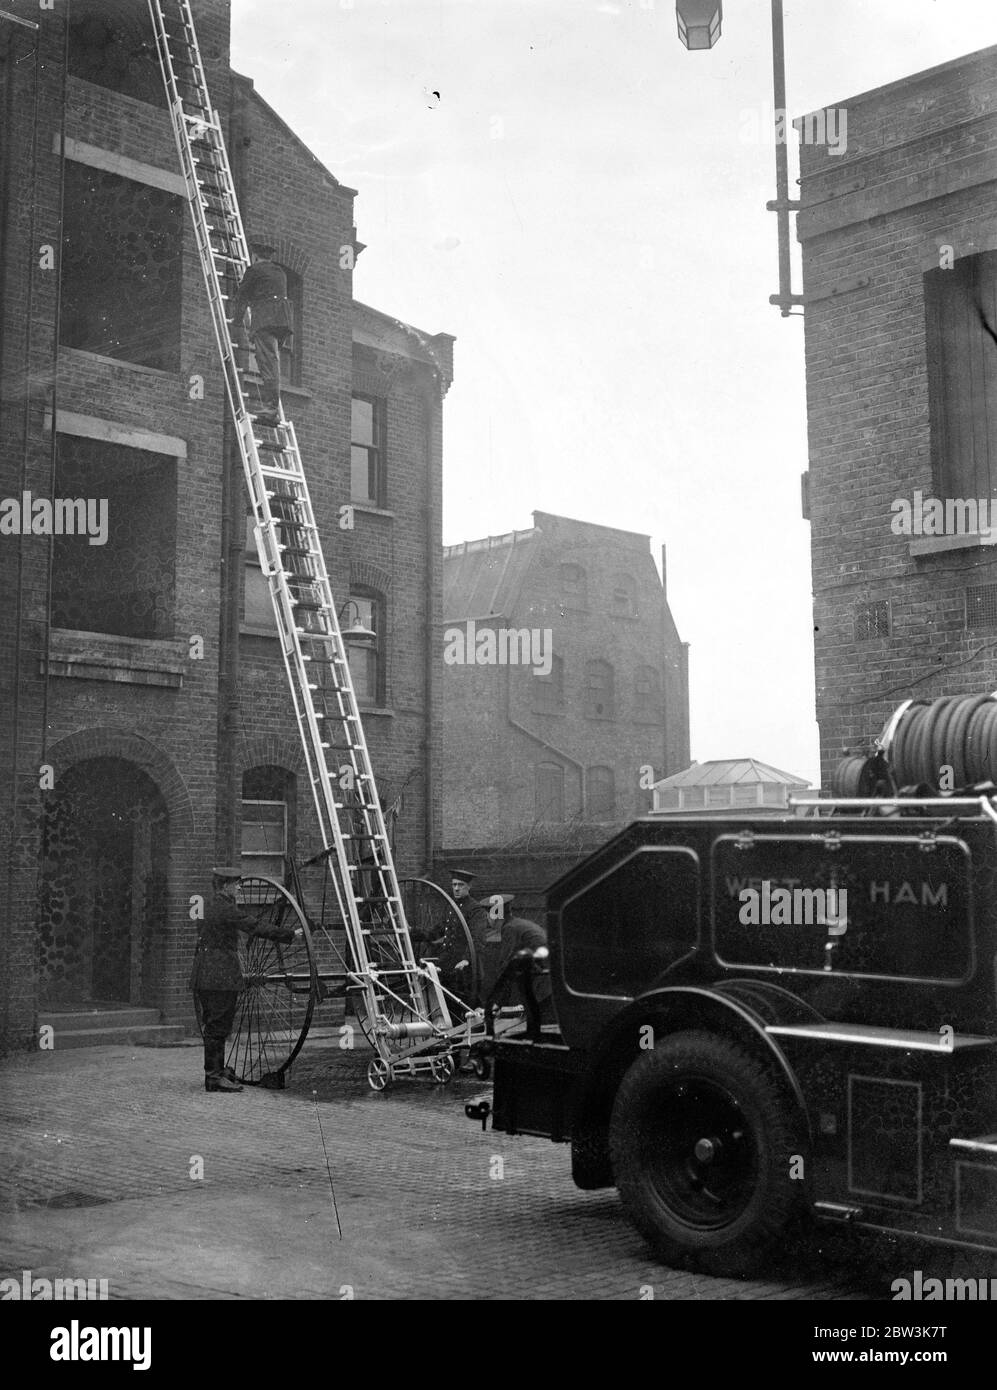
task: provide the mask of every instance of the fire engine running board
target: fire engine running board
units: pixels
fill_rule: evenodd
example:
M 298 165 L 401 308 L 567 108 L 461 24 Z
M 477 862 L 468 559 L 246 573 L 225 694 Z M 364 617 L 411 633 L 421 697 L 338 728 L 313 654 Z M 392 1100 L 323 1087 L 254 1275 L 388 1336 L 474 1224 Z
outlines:
M 786 1025 L 767 1025 L 765 1032 L 772 1035 L 869 1046 L 903 1049 L 909 1051 L 947 1054 L 969 1048 L 993 1047 L 997 1042 L 997 1038 L 985 1036 L 955 1033 L 949 1041 L 941 1037 L 938 1032 L 909 1030 L 859 1024 L 826 1022 L 818 1024 Z

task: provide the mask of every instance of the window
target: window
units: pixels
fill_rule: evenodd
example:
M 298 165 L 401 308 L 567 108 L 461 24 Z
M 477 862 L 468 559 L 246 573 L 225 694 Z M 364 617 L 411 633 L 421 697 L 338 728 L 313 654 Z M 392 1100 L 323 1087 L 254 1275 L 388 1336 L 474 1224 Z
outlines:
M 564 707 L 563 660 L 555 655 L 551 656 L 551 671 L 546 676 L 533 674 L 533 708 L 535 713 L 550 714 L 562 712 Z
M 283 882 L 285 872 L 285 856 L 291 853 L 293 819 L 296 782 L 293 774 L 278 766 L 259 766 L 245 771 L 242 782 L 241 858 L 244 872 L 269 875 Z
M 585 673 L 585 699 L 584 710 L 586 717 L 593 718 L 610 719 L 614 717 L 614 676 L 613 667 L 602 659 L 586 662 Z
M 347 642 L 350 670 L 358 703 L 373 706 L 383 706 L 385 702 L 384 607 L 383 598 L 373 590 L 353 587 L 350 592 L 350 605 L 345 609 L 341 618 L 341 626 L 345 629 L 359 622 L 376 633 L 376 641 L 360 643 Z
M 174 634 L 177 469 L 174 457 L 88 438 L 58 434 L 55 496 L 64 499 L 86 499 L 106 515 L 106 542 L 91 546 L 79 535 L 56 535 L 53 542 L 52 619 L 54 627 L 146 639 L 165 638 Z
M 563 563 L 560 567 L 561 599 L 564 604 L 568 607 L 579 609 L 587 609 L 587 577 L 585 569 L 580 564 L 570 563 Z
M 997 348 L 981 320 L 981 312 L 992 330 L 997 331 L 997 251 L 959 258 L 952 268 L 931 270 L 924 275 L 928 383 L 933 475 L 936 489 L 942 498 L 979 498 L 991 496 L 997 486 L 997 411 L 994 407 L 993 385 Z
M 60 339 L 62 345 L 149 367 L 175 372 L 180 369 L 181 275 L 183 199 L 159 189 L 69 160 L 64 162 L 65 192 Z
M 253 517 L 246 516 L 244 595 L 242 628 L 255 635 L 278 636 L 278 631 L 273 609 L 268 580 L 262 570 L 255 538 Z
M 145 102 L 165 108 L 167 103 L 148 14 L 144 6 L 137 6 L 133 0 L 74 0 L 69 10 L 69 71 L 71 75 Z
M 386 498 L 385 475 L 385 403 L 383 399 L 355 394 L 352 399 L 351 464 L 351 496 L 353 500 L 383 506 Z
M 611 611 L 613 616 L 631 618 L 637 616 L 636 584 L 633 576 L 624 572 L 618 572 L 613 576 L 611 590 Z
M 536 768 L 536 818 L 538 822 L 563 822 L 565 818 L 564 771 L 560 764 L 542 763 Z
M 659 722 L 662 717 L 661 675 L 654 667 L 643 665 L 638 667 L 635 682 L 635 714 L 637 719 L 646 722 Z
M 587 818 L 591 820 L 611 819 L 616 813 L 616 797 L 614 771 L 608 766 L 595 766 L 586 771 L 586 808 Z
M 293 336 L 291 346 L 282 348 L 281 353 L 281 369 L 282 383 L 299 387 L 302 383 L 302 322 L 303 292 L 301 275 L 282 265 L 287 281 L 287 298 L 291 306 L 293 319 Z

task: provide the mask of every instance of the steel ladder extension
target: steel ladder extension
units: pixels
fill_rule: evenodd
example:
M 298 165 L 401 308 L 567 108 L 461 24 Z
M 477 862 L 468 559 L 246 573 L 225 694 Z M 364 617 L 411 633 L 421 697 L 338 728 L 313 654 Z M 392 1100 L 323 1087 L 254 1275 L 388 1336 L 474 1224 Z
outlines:
M 168 103 L 253 513 L 261 567 L 267 576 L 287 674 L 328 864 L 352 959 L 346 966 L 372 1031 L 377 1054 L 368 1075 L 377 1090 L 395 1075 L 424 1073 L 443 1080 L 453 1070 L 447 1047 L 466 1031 L 465 1020 L 453 1021 L 447 1002 L 459 1003 L 441 986 L 434 963 L 416 961 L 350 671 L 293 424 L 280 412 L 276 428 L 260 426 L 249 411 L 226 305 L 251 261 L 218 114 L 212 107 L 189 0 L 148 0 Z

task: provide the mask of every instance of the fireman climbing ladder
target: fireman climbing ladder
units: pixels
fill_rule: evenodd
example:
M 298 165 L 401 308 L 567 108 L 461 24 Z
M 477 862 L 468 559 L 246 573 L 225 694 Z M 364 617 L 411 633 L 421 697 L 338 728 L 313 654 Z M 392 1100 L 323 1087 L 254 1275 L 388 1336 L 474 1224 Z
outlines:
M 148 0 L 164 82 L 227 390 L 251 502 L 261 566 L 267 576 L 298 727 L 349 954 L 346 970 L 377 1053 L 367 1075 L 376 1090 L 394 1076 L 422 1074 L 445 1080 L 453 1071 L 452 1044 L 468 1034 L 467 1010 L 441 984 L 434 963 L 416 961 L 331 587 L 293 425 L 279 410 L 276 427 L 264 426 L 247 404 L 245 372 L 239 361 L 227 308 L 250 259 L 219 118 L 212 107 L 189 0 Z

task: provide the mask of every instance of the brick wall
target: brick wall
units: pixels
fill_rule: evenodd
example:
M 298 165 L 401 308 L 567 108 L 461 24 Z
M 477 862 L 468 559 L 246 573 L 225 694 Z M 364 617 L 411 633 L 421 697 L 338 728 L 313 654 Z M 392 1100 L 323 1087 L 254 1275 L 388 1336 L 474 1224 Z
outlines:
M 879 733 L 889 712 L 907 695 L 935 696 L 993 689 L 997 632 L 966 629 L 965 586 L 997 581 L 993 548 L 974 547 L 915 554 L 907 537 L 893 534 L 891 504 L 919 489 L 936 496 L 938 481 L 933 476 L 923 274 L 940 266 L 948 246 L 956 258 L 997 248 L 997 223 L 993 213 L 997 171 L 997 49 L 989 49 L 838 104 L 847 109 L 847 153 L 839 157 L 816 145 L 803 145 L 799 234 L 803 249 L 809 439 L 809 505 L 812 533 L 817 709 L 825 784 L 843 749 L 865 744 Z M 886 599 L 892 612 L 890 633 L 859 639 L 864 606 Z
M 616 811 L 601 817 L 607 835 L 651 803 L 639 789 L 640 768 L 649 764 L 660 777 L 689 765 L 685 649 L 675 631 L 646 537 L 537 512 L 533 516 L 538 533 L 516 540 L 516 546 L 529 546 L 533 556 L 508 610 L 489 626 L 551 630 L 553 652 L 564 661 L 564 704 L 558 713 L 537 713 L 533 669 L 522 665 L 444 664 L 444 844 L 500 846 L 521 836 L 557 829 L 537 826 L 536 766 L 543 761 L 564 767 L 566 822 L 590 820 L 583 791 L 586 768 L 609 766 L 615 777 Z M 608 661 L 614 669 L 615 712 L 611 718 L 590 718 L 585 715 L 585 665 L 590 660 Z M 663 698 L 651 717 L 636 712 L 636 670 L 645 664 L 661 674 Z M 565 602 L 560 567 L 567 562 L 584 567 L 588 597 L 583 609 Z M 635 617 L 612 612 L 612 577 L 619 572 L 632 576 L 636 601 Z M 460 627 L 469 615 L 447 610 L 444 625 Z
M 190 894 L 206 892 L 210 864 L 237 856 L 241 773 L 264 762 L 283 767 L 297 777 L 297 848 L 314 853 L 318 833 L 277 642 L 238 634 L 242 600 L 245 487 L 233 444 L 199 261 L 185 208 L 180 371 L 162 372 L 64 350 L 53 373 L 58 271 L 38 269 L 38 246 L 58 243 L 60 162 L 52 143 L 62 124 L 62 5 L 51 15 L 43 14 L 37 124 L 30 35 L 0 27 L 0 100 L 7 117 L 0 131 L 0 173 L 11 195 L 0 235 L 2 395 L 0 399 L 0 496 L 51 495 L 51 409 L 177 440 L 176 596 L 173 639 L 151 642 L 47 631 L 48 538 L 0 539 L 0 587 L 17 600 L 0 606 L 0 708 L 10 712 L 9 735 L 0 739 L 0 842 L 4 853 L 0 906 L 0 1046 L 30 1043 L 37 1007 L 35 943 L 43 803 L 38 768 L 49 762 L 57 780 L 67 769 L 97 757 L 118 757 L 141 768 L 157 786 L 171 817 L 166 931 L 143 999 L 169 1018 L 191 1019 L 186 982 L 194 935 L 188 911 Z M 392 800 L 411 771 L 397 828 L 402 873 L 430 863 L 440 812 L 439 781 L 433 775 L 441 717 L 427 705 L 427 631 L 439 618 L 442 393 L 449 375 L 449 339 L 439 339 L 442 376 L 418 334 L 352 302 L 352 274 L 341 248 L 354 245 L 353 192 L 322 167 L 245 81 L 228 69 L 228 0 L 195 0 L 194 11 L 214 102 L 222 115 L 249 235 L 273 241 L 303 279 L 302 382 L 284 401 L 298 431 L 334 590 L 345 599 L 356 576 L 386 575 L 389 668 L 386 710 L 366 722 L 380 791 Z M 358 513 L 353 533 L 338 530 L 338 508 L 349 499 L 350 400 L 357 317 L 375 344 L 379 369 L 389 384 L 391 515 Z M 165 110 L 74 77 L 66 82 L 66 138 L 174 174 L 178 163 Z M 204 377 L 204 399 L 192 398 L 191 377 Z M 35 18 L 38 6 L 19 0 L 12 7 Z

